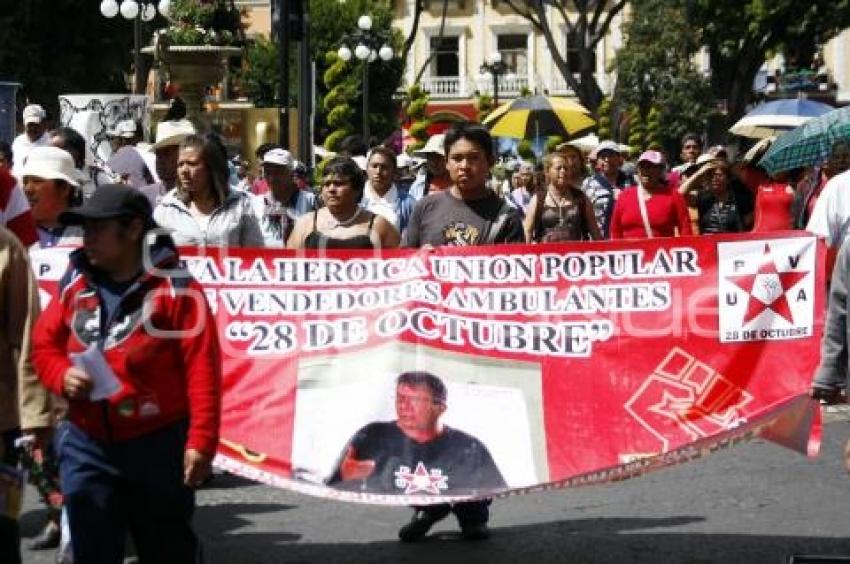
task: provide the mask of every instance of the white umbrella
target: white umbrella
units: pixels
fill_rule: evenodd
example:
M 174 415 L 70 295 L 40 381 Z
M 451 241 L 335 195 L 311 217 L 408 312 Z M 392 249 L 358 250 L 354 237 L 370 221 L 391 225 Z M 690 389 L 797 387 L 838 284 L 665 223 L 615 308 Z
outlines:
M 834 109 L 833 106 L 801 98 L 770 101 L 760 105 L 751 111 L 730 128 L 731 133 L 745 137 L 761 139 L 777 135 L 795 128 L 805 123 L 812 118 L 817 117 Z

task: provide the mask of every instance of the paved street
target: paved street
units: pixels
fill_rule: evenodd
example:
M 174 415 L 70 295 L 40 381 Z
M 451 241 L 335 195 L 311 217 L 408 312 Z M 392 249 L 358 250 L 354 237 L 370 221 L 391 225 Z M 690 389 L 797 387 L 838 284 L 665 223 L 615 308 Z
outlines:
M 410 516 L 408 510 L 329 502 L 264 487 L 230 476 L 217 476 L 213 487 L 200 492 L 196 524 L 205 544 L 208 562 L 250 564 L 292 562 L 525 562 L 676 563 L 781 563 L 794 553 L 850 554 L 850 511 L 850 478 L 844 472 L 840 460 L 843 443 L 850 435 L 847 417 L 835 418 L 826 427 L 821 457 L 812 461 L 782 448 L 758 441 L 716 454 L 710 458 L 618 484 L 520 497 L 494 503 L 492 540 L 475 544 L 465 543 L 455 536 L 455 522 L 448 520 L 435 530 L 437 535 L 418 545 L 404 545 L 395 541 L 396 528 Z M 33 536 L 44 517 L 30 494 L 22 520 L 23 535 Z M 50 553 L 24 553 L 24 562 L 51 564 Z

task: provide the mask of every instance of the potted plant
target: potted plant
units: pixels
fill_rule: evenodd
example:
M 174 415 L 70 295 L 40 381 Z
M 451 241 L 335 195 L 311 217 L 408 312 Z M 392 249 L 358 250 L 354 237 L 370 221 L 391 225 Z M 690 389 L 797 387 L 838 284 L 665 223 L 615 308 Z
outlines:
M 232 0 L 171 0 L 168 11 L 169 26 L 154 32 L 153 45 L 144 49 L 145 53 L 153 55 L 165 78 L 184 100 L 190 117 L 201 111 L 204 96 L 208 88 L 221 82 L 225 76 L 230 58 L 241 54 L 244 41 L 244 32 L 241 13 Z

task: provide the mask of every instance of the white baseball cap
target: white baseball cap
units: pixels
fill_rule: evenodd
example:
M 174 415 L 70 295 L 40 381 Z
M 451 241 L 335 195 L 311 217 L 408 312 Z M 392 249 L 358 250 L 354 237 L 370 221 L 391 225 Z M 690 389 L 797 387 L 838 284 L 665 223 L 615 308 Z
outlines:
M 161 148 L 178 145 L 187 137 L 196 133 L 194 125 L 188 120 L 174 120 L 162 121 L 157 125 L 156 140 L 149 150 L 153 152 Z
M 63 180 L 76 187 L 80 186 L 80 174 L 77 170 L 72 156 L 67 151 L 51 146 L 39 146 L 30 150 L 26 156 L 20 178 L 31 176 L 51 180 Z
M 622 156 L 623 150 L 619 144 L 611 140 L 604 140 L 591 151 L 589 156 L 593 159 L 597 159 L 602 152 L 606 151 L 615 153 Z
M 402 152 L 396 156 L 396 167 L 400 169 L 410 167 L 414 165 L 414 159 L 406 153 Z
M 293 168 L 294 160 L 292 154 L 287 150 L 280 148 L 276 148 L 270 150 L 265 153 L 262 160 L 262 164 L 271 164 L 285 167 L 291 170 Z
M 25 126 L 31 123 L 40 124 L 46 117 L 46 113 L 42 106 L 37 104 L 26 105 L 23 111 L 22 118 L 23 116 L 23 123 Z
M 445 150 L 444 148 L 445 134 L 438 134 L 430 137 L 424 146 L 420 149 L 413 152 L 413 156 L 425 158 L 429 154 L 438 154 L 445 157 Z

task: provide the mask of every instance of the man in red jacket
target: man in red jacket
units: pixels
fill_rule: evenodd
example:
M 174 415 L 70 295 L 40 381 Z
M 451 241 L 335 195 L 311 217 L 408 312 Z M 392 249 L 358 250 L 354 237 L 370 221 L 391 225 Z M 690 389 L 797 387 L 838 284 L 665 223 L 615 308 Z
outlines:
M 60 214 L 61 223 L 83 225 L 84 247 L 70 254 L 71 266 L 61 282 L 58 294 L 37 322 L 32 356 L 40 378 L 49 390 L 69 399 L 68 420 L 59 427 L 56 440 L 62 485 L 73 541 L 74 560 L 87 563 L 121 562 L 127 528 L 132 534 L 142 562 L 194 562 L 200 548 L 190 525 L 194 504 L 194 490 L 209 474 L 218 439 L 220 400 L 221 361 L 215 323 L 200 285 L 178 266 L 178 254 L 169 236 L 154 237 L 150 203 L 143 194 L 125 185 L 103 185 L 82 205 Z

